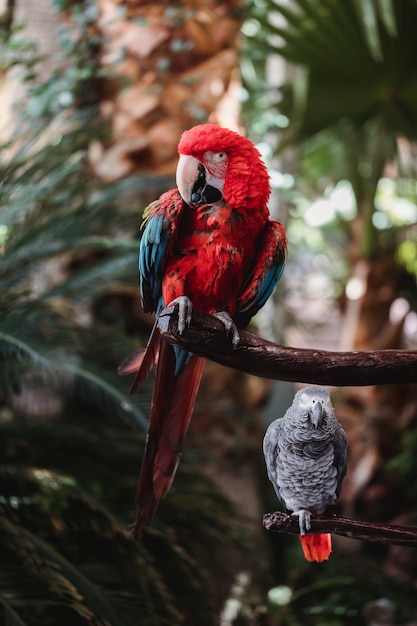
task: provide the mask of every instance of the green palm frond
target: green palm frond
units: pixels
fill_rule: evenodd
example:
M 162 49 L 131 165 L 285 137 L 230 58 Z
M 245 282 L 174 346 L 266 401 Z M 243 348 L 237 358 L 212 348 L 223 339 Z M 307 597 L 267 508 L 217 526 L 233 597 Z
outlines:
M 9 602 L 4 598 L 0 596 L 0 616 L 1 622 L 6 626 L 25 626 L 25 624 L 20 618 L 16 612 L 11 607 Z
M 260 28 L 255 29 L 252 42 L 258 47 L 266 43 L 273 52 L 281 55 L 296 66 L 305 68 L 308 73 L 308 81 L 305 94 L 306 102 L 299 116 L 294 106 L 294 84 L 289 81 L 285 87 L 279 110 L 289 116 L 298 140 L 310 137 L 344 118 L 350 118 L 356 125 L 362 125 L 375 118 L 384 121 L 384 129 L 396 133 L 403 132 L 409 137 L 416 137 L 417 118 L 416 101 L 417 79 L 415 71 L 415 62 L 417 46 L 413 26 L 417 18 L 417 8 L 414 0 L 405 0 L 399 3 L 385 2 L 377 3 L 373 0 L 348 0 L 342 3 L 335 0 L 326 0 L 320 3 L 310 0 L 296 0 L 290 4 L 278 2 L 267 3 L 271 10 L 281 14 L 286 24 L 279 26 L 266 17 L 259 18 Z M 375 59 L 375 44 L 369 43 L 372 38 L 377 41 L 380 51 Z M 263 60 L 259 58 L 258 65 L 261 72 Z M 275 44 L 277 35 L 281 39 Z
M 236 525 L 236 510 L 214 490 L 210 481 L 199 474 L 201 455 L 184 460 L 172 490 L 162 504 L 155 527 L 144 531 L 141 541 L 134 543 L 125 530 L 134 513 L 129 507 L 137 476 L 141 440 L 128 429 L 109 427 L 98 414 L 87 421 L 84 414 L 73 418 L 69 413 L 67 421 L 19 424 L 15 422 L 1 428 L 5 453 L 0 471 L 0 502 L 3 517 L 12 524 L 16 534 L 15 550 L 26 550 L 26 543 L 31 544 L 27 560 L 18 559 L 17 568 L 23 567 L 22 584 L 33 571 L 25 564 L 35 558 L 45 579 L 37 571 L 39 586 L 35 588 L 36 601 L 46 597 L 44 609 L 54 602 L 55 587 L 50 588 L 50 578 L 57 569 L 62 585 L 70 584 L 77 592 L 77 598 L 65 600 L 65 606 L 80 598 L 82 607 L 92 611 L 95 621 L 101 613 L 89 598 L 87 582 L 100 594 L 104 593 L 113 606 L 133 623 L 139 618 L 146 624 L 179 624 L 181 614 L 208 626 L 215 622 L 217 594 L 231 584 L 233 574 L 223 563 L 224 553 L 244 547 L 249 558 L 244 529 Z M 21 605 L 30 611 L 34 598 L 24 595 L 17 578 L 9 580 L 8 559 L 0 561 L 0 596 L 6 592 L 1 584 L 2 576 L 23 599 Z M 42 569 L 44 561 L 55 564 L 52 572 Z M 12 545 L 6 532 L 2 532 L 0 540 Z M 33 534 L 41 543 L 30 543 Z M 98 431 L 92 433 L 95 418 Z
M 248 99 L 246 109 L 249 115 L 252 107 L 265 109 L 264 123 L 256 122 L 255 128 L 261 136 L 270 129 L 279 134 L 279 151 L 291 146 L 297 146 L 301 172 L 310 169 L 307 155 L 314 153 L 316 167 L 322 157 L 322 165 L 318 180 L 349 180 L 355 195 L 362 235 L 357 244 L 361 255 L 369 258 L 377 249 L 380 238 L 373 224 L 374 200 L 378 183 L 387 164 L 393 163 L 402 168 L 402 175 L 414 176 L 415 159 L 408 159 L 408 173 L 399 159 L 399 137 L 411 144 L 417 140 L 417 74 L 415 70 L 417 43 L 414 26 L 417 22 L 417 3 L 413 0 L 394 2 L 390 0 L 322 0 L 296 0 L 290 3 L 273 0 L 266 0 L 262 10 L 255 11 L 247 39 L 253 69 L 246 82 L 248 90 L 255 94 L 254 104 Z M 285 77 L 280 86 L 262 91 L 262 81 L 266 71 L 265 57 L 255 52 L 265 45 L 272 54 L 278 54 L 287 61 Z M 330 152 L 338 153 L 338 159 L 329 159 Z M 328 150 L 329 137 L 336 146 Z
M 91 134 L 85 129 L 85 119 L 76 115 L 72 121 L 66 117 L 60 126 L 55 120 L 31 139 L 27 132 L 19 138 L 18 148 L 14 151 L 9 147 L 9 154 L 3 163 L 3 183 L 0 187 L 0 221 L 5 233 L 3 244 L 0 271 L 0 353 L 5 364 L 2 382 L 17 381 L 22 373 L 28 380 L 28 370 L 32 369 L 32 376 L 49 377 L 49 383 L 65 393 L 82 393 L 143 430 L 147 426 L 142 410 L 126 398 L 127 384 L 116 376 L 117 361 L 107 362 L 107 367 L 102 367 L 97 349 L 97 363 L 94 362 L 94 349 L 87 354 L 82 316 L 91 316 L 92 299 L 105 291 L 109 284 L 119 280 L 135 281 L 138 245 L 131 234 L 120 236 L 122 224 L 134 233 L 138 226 L 136 189 L 149 190 L 145 180 L 113 185 L 96 184 L 88 168 L 87 151 Z M 123 208 L 121 220 L 117 219 L 118 190 L 130 209 Z M 42 136 L 55 137 L 58 132 L 60 141 L 46 141 Z M 125 339 L 123 345 L 125 352 L 133 348 Z M 152 190 L 158 184 L 154 177 L 149 185 Z M 70 267 L 76 261 L 76 270 Z
M 68 479 L 50 471 L 38 468 L 10 467 L 9 468 L 0 472 L 3 514 L 0 523 L 2 530 L 2 540 L 7 547 L 2 553 L 4 557 L 0 566 L 0 594 L 8 597 L 11 605 L 29 624 L 46 623 L 55 614 L 55 610 L 69 612 L 67 618 L 62 617 L 62 623 L 71 623 L 71 612 L 87 624 L 130 624 L 140 617 L 144 624 L 175 623 L 175 611 L 169 607 L 168 592 L 164 590 L 158 573 L 154 570 L 142 545 L 135 546 L 127 533 L 110 514 L 93 499 L 75 487 Z M 39 613 L 38 622 L 27 618 L 28 611 Z M 154 606 L 155 617 L 149 618 L 149 603 Z M 167 597 L 162 604 L 159 599 L 162 592 Z
M 85 251 L 96 253 L 104 252 L 117 253 L 129 252 L 133 250 L 137 252 L 137 242 L 117 241 L 110 237 L 96 236 L 55 239 L 54 241 L 39 241 L 38 233 L 34 233 L 34 236 L 28 235 L 29 243 L 24 242 L 21 248 L 15 241 L 16 249 L 15 255 L 13 248 L 8 249 L 8 253 L 2 258 L 2 275 L 6 274 L 7 279 L 13 280 L 14 276 L 10 276 L 11 270 L 21 272 L 24 265 L 27 268 L 27 263 L 35 264 L 65 252 L 79 253 Z
M 118 377 L 115 371 L 103 366 L 99 362 L 101 351 L 107 352 L 106 344 L 92 342 L 90 333 L 85 332 L 71 325 L 71 319 L 65 319 L 40 302 L 36 301 L 13 311 L 0 322 L 0 358 L 3 363 L 3 375 L 16 381 L 20 380 L 54 387 L 66 395 L 87 398 L 101 408 L 128 422 L 135 428 L 145 433 L 147 426 L 147 419 L 136 403 L 127 398 L 127 384 Z M 95 348 L 98 361 L 94 362 L 86 345 Z M 87 333 L 90 340 L 85 340 Z
M 8 551 L 17 553 L 21 560 L 22 566 L 17 572 L 14 565 L 15 575 L 5 567 L 5 577 L 7 582 L 0 583 L 0 589 L 6 587 L 8 596 L 12 596 L 13 600 L 17 601 L 9 590 L 18 588 L 20 596 L 31 604 L 33 609 L 44 610 L 48 614 L 48 605 L 54 605 L 56 601 L 53 596 L 59 597 L 60 605 L 71 610 L 87 623 L 104 624 L 108 623 L 117 626 L 126 626 L 127 623 L 108 600 L 108 595 L 97 589 L 93 583 L 83 576 L 80 570 L 73 566 L 47 543 L 22 527 L 13 525 L 3 517 L 0 521 L 0 526 L 8 547 Z
M 103 257 L 99 263 L 85 263 L 81 270 L 74 270 L 65 282 L 51 288 L 46 297 L 50 298 L 61 297 L 70 297 L 75 303 L 98 295 L 102 292 L 105 292 L 109 285 L 117 280 L 123 281 L 124 277 L 128 274 L 128 283 L 133 284 L 137 282 L 136 277 L 136 269 L 138 261 L 138 243 L 126 243 L 120 242 L 120 249 L 124 253 Z M 90 251 L 94 254 L 95 250 L 91 247 Z
M 381 21 L 388 34 L 392 37 L 397 36 L 397 25 L 394 10 L 394 5 L 393 0 L 356 0 L 356 7 L 359 19 L 371 52 L 373 56 L 377 61 L 383 59 L 383 52 L 379 32 L 379 26 L 378 22 Z

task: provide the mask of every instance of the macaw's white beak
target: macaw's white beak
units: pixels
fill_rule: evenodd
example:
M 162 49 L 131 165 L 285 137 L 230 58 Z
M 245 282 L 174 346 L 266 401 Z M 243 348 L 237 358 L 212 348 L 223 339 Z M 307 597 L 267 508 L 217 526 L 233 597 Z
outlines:
M 214 204 L 222 199 L 222 191 L 210 184 L 210 177 L 204 165 L 194 157 L 190 155 L 184 155 L 180 154 L 179 160 L 176 172 L 176 183 L 181 196 L 188 205 L 194 208 Z
M 199 170 L 199 166 L 203 167 L 197 159 L 190 155 L 186 155 L 180 154 L 176 172 L 176 183 L 181 196 L 187 204 L 191 205 L 192 194 L 194 185 L 198 178 Z

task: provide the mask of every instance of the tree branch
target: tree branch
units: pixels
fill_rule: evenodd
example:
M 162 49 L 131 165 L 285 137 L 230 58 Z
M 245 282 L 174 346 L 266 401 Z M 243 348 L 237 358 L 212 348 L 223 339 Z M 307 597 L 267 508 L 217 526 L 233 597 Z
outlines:
M 362 540 L 373 542 L 411 547 L 417 547 L 417 527 L 373 523 L 353 520 L 345 518 L 333 517 L 323 517 L 315 518 L 311 517 L 311 531 L 315 533 L 331 533 Z M 263 517 L 263 525 L 266 530 L 277 532 L 282 532 L 297 535 L 299 534 L 299 524 L 298 517 L 289 515 L 281 512 L 266 513 Z
M 168 307 L 160 313 L 158 324 L 163 337 L 170 343 L 219 363 L 253 375 L 272 379 L 323 385 L 348 386 L 361 386 L 379 384 L 417 383 L 417 351 L 385 350 L 346 352 L 333 352 L 321 350 L 284 347 L 256 336 L 246 331 L 240 331 L 240 344 L 234 349 L 222 323 L 211 315 L 193 312 L 190 327 L 179 335 L 177 323 L 178 319 L 175 307 Z

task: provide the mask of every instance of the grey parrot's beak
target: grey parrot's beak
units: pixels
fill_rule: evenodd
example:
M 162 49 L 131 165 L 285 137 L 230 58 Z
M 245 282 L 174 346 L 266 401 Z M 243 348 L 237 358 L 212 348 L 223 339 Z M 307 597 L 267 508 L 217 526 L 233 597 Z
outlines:
M 176 175 L 176 183 L 180 194 L 184 201 L 190 206 L 194 208 L 214 204 L 222 199 L 222 191 L 214 186 L 209 184 L 209 176 L 205 167 L 194 157 L 190 155 L 184 155 L 180 154 Z
M 321 402 L 316 402 L 313 407 L 309 412 L 312 425 L 317 429 L 321 426 L 324 411 Z

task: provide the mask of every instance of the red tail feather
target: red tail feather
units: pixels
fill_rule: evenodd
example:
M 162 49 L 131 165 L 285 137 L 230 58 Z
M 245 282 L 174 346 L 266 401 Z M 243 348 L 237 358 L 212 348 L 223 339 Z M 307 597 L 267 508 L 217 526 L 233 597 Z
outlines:
M 332 551 L 331 534 L 309 534 L 303 536 L 299 535 L 304 555 L 307 561 L 314 562 L 312 561 L 321 562 L 328 559 Z
M 157 508 L 159 501 L 168 491 L 173 481 L 180 458 L 183 442 L 191 417 L 195 399 L 201 378 L 204 361 L 201 357 L 192 356 L 190 360 L 175 377 L 175 354 L 172 346 L 162 340 L 160 344 L 158 365 L 153 393 L 148 434 L 144 457 L 136 495 L 137 517 L 133 532 L 136 538 L 139 534 L 142 523 L 150 524 Z
M 155 323 L 153 328 L 144 354 L 139 351 L 133 354 L 133 356 L 137 356 L 136 362 L 137 368 L 137 372 L 129 393 L 129 395 L 135 394 L 149 374 L 158 359 L 160 340 L 160 333 Z M 120 365 L 119 370 L 126 363 L 127 359 Z
M 136 372 L 140 369 L 146 353 L 146 349 L 141 349 L 137 350 L 127 356 L 118 367 L 118 374 L 122 376 L 131 374 Z

